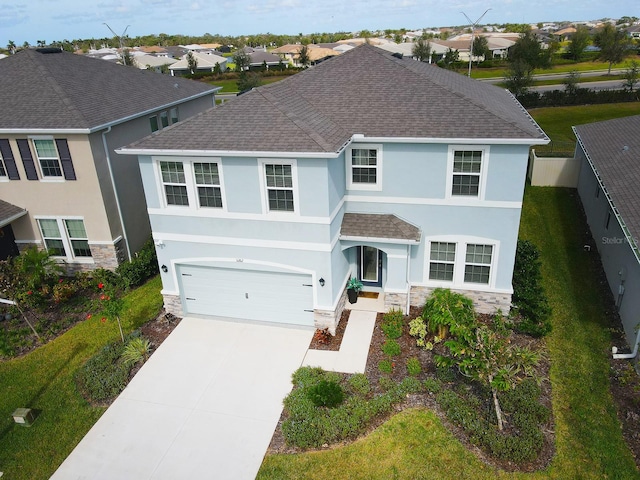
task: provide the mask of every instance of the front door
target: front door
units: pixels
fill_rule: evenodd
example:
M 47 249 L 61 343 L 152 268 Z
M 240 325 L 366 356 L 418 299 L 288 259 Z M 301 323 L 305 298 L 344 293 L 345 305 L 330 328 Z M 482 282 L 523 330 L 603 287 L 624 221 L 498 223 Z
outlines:
M 10 257 L 14 257 L 19 255 L 19 251 L 15 243 L 15 239 L 11 225 L 5 225 L 4 227 L 0 227 L 0 260 L 5 260 Z
M 361 281 L 365 286 L 380 287 L 382 283 L 382 252 L 376 248 L 372 247 L 364 246 L 359 248 L 359 272 Z

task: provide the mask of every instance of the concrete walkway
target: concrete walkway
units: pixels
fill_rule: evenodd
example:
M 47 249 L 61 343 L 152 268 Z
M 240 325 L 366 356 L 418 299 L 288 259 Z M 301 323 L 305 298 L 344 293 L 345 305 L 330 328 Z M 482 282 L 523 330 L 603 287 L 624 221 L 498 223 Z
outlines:
M 359 298 L 356 304 L 346 306 L 351 309 L 351 311 L 339 351 L 313 350 L 308 350 L 303 362 L 303 366 L 321 367 L 325 370 L 346 373 L 364 373 L 366 366 L 369 349 L 378 311 L 384 312 L 384 302 L 382 298 L 374 299 Z
M 282 411 L 282 401 L 291 389 L 291 374 L 300 367 L 313 335 L 313 330 L 218 320 L 185 318 L 159 348 L 53 475 L 53 480 L 229 479 L 252 479 L 256 476 Z

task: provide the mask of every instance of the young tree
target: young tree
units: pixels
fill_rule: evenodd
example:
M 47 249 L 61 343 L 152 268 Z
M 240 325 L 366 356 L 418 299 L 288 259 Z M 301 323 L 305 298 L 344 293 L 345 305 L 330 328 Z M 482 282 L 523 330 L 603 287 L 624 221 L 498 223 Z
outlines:
M 249 68 L 250 63 L 250 58 L 247 52 L 243 49 L 239 49 L 233 56 L 234 63 L 236 64 L 236 71 L 241 72 Z
M 518 96 L 527 92 L 529 87 L 533 84 L 532 69 L 524 60 L 519 60 L 521 61 L 510 62 L 505 75 L 505 81 L 507 88 L 513 95 Z
M 307 68 L 310 65 L 311 61 L 309 53 L 309 49 L 307 45 L 302 45 L 299 51 L 298 58 L 298 62 L 303 68 Z
M 189 73 L 193 75 L 194 74 L 196 73 L 198 65 L 197 58 L 192 54 L 194 53 L 190 51 L 187 55 L 187 62 Z
M 238 92 L 242 93 L 246 92 L 261 85 L 261 77 L 258 72 L 242 71 L 237 82 Z
M 477 63 L 481 62 L 480 61 L 480 57 L 486 60 L 491 55 L 491 51 L 489 50 L 487 38 L 483 36 L 475 37 L 472 46 L 472 56 L 477 58 Z
M 444 57 L 441 62 L 444 67 L 448 69 L 453 69 L 455 62 L 459 61 L 459 54 L 458 50 L 453 50 L 449 47 L 446 52 Z
M 564 78 L 562 82 L 565 87 L 565 92 L 570 95 L 574 95 L 577 93 L 579 80 L 580 80 L 580 74 L 577 70 L 573 70 Z
M 467 335 L 458 335 L 445 342 L 449 355 L 435 355 L 436 364 L 440 366 L 456 366 L 462 374 L 488 387 L 491 393 L 499 431 L 503 430 L 504 421 L 498 396 L 499 392 L 503 392 L 515 387 L 518 382 L 527 377 L 535 377 L 535 367 L 539 362 L 539 354 L 526 348 L 516 346 L 511 343 L 511 330 L 505 327 L 503 316 L 498 312 L 490 325 L 478 324 L 473 325 Z
M 122 50 L 122 61 L 123 65 L 130 66 L 135 66 L 135 61 L 129 49 L 126 48 Z
M 548 68 L 551 64 L 551 57 L 549 49 L 545 50 L 538 41 L 534 34 L 530 32 L 522 33 L 513 46 L 509 50 L 508 59 L 510 63 L 520 63 L 522 68 L 527 68 L 530 75 L 537 68 Z
M 14 41 L 10 39 L 7 45 L 7 49 L 10 55 L 12 55 L 16 53 L 16 45 Z
M 630 52 L 630 40 L 624 31 L 617 29 L 612 25 L 608 23 L 594 36 L 594 44 L 600 48 L 600 59 L 609 62 L 608 75 L 612 74 L 611 73 L 612 64 L 621 62 Z
M 416 60 L 423 62 L 428 62 L 431 54 L 431 45 L 429 41 L 423 37 L 419 37 L 414 43 L 412 49 L 412 53 Z
M 623 89 L 627 92 L 632 93 L 636 90 L 638 82 L 640 81 L 640 65 L 634 59 L 623 75 L 624 81 L 622 84 Z
M 567 53 L 570 58 L 576 61 L 580 61 L 584 55 L 584 51 L 589 44 L 590 38 L 589 30 L 586 26 L 580 25 L 576 27 L 576 32 L 572 36 L 569 44 Z

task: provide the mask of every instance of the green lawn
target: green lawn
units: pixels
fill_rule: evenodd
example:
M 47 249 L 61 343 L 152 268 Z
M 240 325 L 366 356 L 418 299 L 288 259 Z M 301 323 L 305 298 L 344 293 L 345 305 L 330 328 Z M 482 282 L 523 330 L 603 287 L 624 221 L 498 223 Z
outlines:
M 573 126 L 627 116 L 640 114 L 640 102 L 626 102 L 628 103 L 605 104 L 563 107 L 549 107 L 533 109 L 528 111 L 540 126 L 554 142 L 575 142 L 575 137 L 570 127 Z
M 534 75 L 561 73 L 568 73 L 575 70 L 579 72 L 592 71 L 602 71 L 606 74 L 609 66 L 608 63 L 596 61 L 590 61 L 588 62 L 582 62 L 574 64 L 569 64 L 555 65 L 548 69 L 538 69 L 534 71 Z M 472 66 L 472 78 L 484 79 L 489 78 L 503 78 L 506 72 L 506 68 L 479 68 Z M 614 64 L 611 69 L 624 68 L 629 67 L 631 60 L 626 60 L 618 64 Z
M 0 363 L 0 389 L 2 393 L 0 405 L 0 471 L 5 473 L 3 478 L 29 480 L 48 479 L 101 415 L 105 409 L 92 407 L 77 393 L 73 379 L 75 371 L 104 345 L 119 338 L 117 324 L 110 322 L 102 323 L 97 315 L 89 320 L 83 321 L 53 341 L 20 358 Z M 148 283 L 126 295 L 123 319 L 123 329 L 128 332 L 133 330 L 157 315 L 162 305 L 160 277 L 156 277 Z M 41 411 L 40 415 L 32 426 L 27 428 L 14 424 L 10 414 L 18 407 L 28 407 Z
M 219 80 L 207 82 L 211 84 L 211 85 L 224 87 L 218 93 L 238 93 L 237 79 L 231 79 L 229 80 Z M 287 76 L 272 76 L 268 77 L 263 77 L 261 80 L 261 85 L 264 85 L 276 82 L 287 78 Z
M 553 333 L 546 339 L 552 364 L 551 374 L 557 451 L 550 467 L 545 471 L 532 474 L 510 474 L 494 471 L 480 462 L 452 437 L 433 413 L 422 409 L 413 409 L 397 415 L 366 438 L 347 446 L 326 451 L 292 455 L 273 455 L 265 457 L 258 479 L 332 479 L 336 478 L 371 479 L 486 479 L 490 478 L 575 479 L 631 479 L 640 477 L 631 454 L 623 440 L 609 389 L 609 337 L 603 304 L 594 274 L 593 254 L 582 251 L 582 233 L 585 227 L 577 216 L 576 190 L 533 187 L 526 191 L 521 226 L 521 237 L 532 241 L 540 248 L 543 262 L 544 285 L 553 309 Z

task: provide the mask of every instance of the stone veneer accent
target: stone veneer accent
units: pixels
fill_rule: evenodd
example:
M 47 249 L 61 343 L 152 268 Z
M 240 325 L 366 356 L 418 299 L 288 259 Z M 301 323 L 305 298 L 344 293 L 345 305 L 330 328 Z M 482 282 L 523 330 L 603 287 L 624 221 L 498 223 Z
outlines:
M 170 313 L 174 315 L 179 317 L 183 317 L 182 307 L 180 297 L 179 295 L 163 294 L 164 306 L 166 313 Z
M 505 315 L 509 313 L 511 306 L 511 294 L 491 292 L 485 292 L 469 290 L 451 289 L 453 291 L 464 295 L 472 299 L 477 313 L 495 313 L 499 308 Z M 416 306 L 420 307 L 425 305 L 427 299 L 435 288 L 420 286 L 411 286 L 411 306 Z
M 387 312 L 393 309 L 397 309 L 401 310 L 405 314 L 409 314 L 406 312 L 407 294 L 405 293 L 388 293 L 384 292 L 384 307 Z
M 318 329 L 322 330 L 323 329 L 328 328 L 331 335 L 335 335 L 336 331 L 338 325 L 347 300 L 347 293 L 345 288 L 337 304 L 336 309 L 332 311 L 326 310 L 320 310 L 318 309 L 314 310 L 314 326 Z
M 126 253 L 123 248 L 124 244 L 122 240 L 115 245 L 95 244 L 89 245 L 91 251 L 93 263 L 86 263 L 62 262 L 61 265 L 64 269 L 67 275 L 72 275 L 78 272 L 85 272 L 94 270 L 98 268 L 104 268 L 110 270 L 115 270 L 119 264 L 126 260 Z M 42 244 L 34 243 L 17 243 L 20 253 L 31 247 L 35 247 L 41 250 L 43 249 Z

